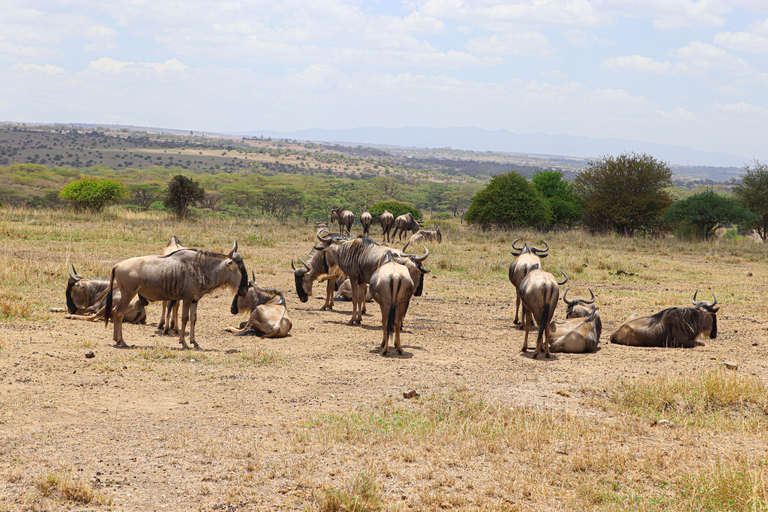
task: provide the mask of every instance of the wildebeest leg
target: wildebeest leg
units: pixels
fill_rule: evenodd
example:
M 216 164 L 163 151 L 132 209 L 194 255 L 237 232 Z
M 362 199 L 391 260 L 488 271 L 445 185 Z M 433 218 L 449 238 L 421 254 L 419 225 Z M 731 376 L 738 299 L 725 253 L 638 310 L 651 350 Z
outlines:
M 388 350 L 389 333 L 388 330 L 389 308 L 381 306 L 382 320 L 382 324 L 383 338 L 381 344 L 381 355 L 386 357 Z
M 178 329 L 178 314 L 180 303 L 177 299 L 176 301 L 171 301 L 174 303 L 173 306 L 173 319 L 171 323 L 170 324 L 170 328 L 173 329 Z
M 528 346 L 528 336 L 530 328 L 531 315 L 524 310 L 523 314 L 524 320 L 524 325 L 525 333 L 524 340 L 522 348 L 522 352 L 527 352 Z
M 516 304 L 515 317 L 513 323 L 514 324 L 516 325 L 520 323 L 519 316 L 518 317 L 520 306 L 521 301 L 520 299 L 519 292 L 516 292 Z
M 351 319 L 348 321 L 347 325 L 354 325 L 356 321 L 357 317 L 357 308 L 358 304 L 357 300 L 359 288 L 360 288 L 358 284 L 357 279 L 350 278 L 350 283 L 352 291 L 352 302 L 353 310 Z
M 198 344 L 195 339 L 195 327 L 197 316 L 196 312 L 198 303 L 197 301 L 192 301 L 190 308 L 190 314 L 189 318 L 190 322 L 190 334 L 189 338 L 191 342 L 195 348 L 200 348 Z
M 125 313 L 129 306 L 131 301 L 136 294 L 137 290 L 128 291 L 121 289 L 121 298 L 114 312 L 114 316 L 113 320 L 114 324 L 113 334 L 113 338 L 116 343 L 116 346 L 121 347 L 127 346 L 123 340 L 122 325 Z
M 157 328 L 162 331 L 162 335 L 167 333 L 166 326 L 166 312 L 168 308 L 168 301 L 162 301 L 162 308 L 161 317 L 158 323 Z
M 185 299 L 182 306 L 182 312 L 181 323 L 179 331 L 179 342 L 185 350 L 189 348 L 185 341 L 185 334 L 186 326 L 189 320 L 191 302 Z
M 403 351 L 401 346 L 400 335 L 404 314 L 403 308 L 403 304 L 398 304 L 397 309 L 395 323 L 395 344 L 396 350 L 399 355 L 403 355 Z
M 334 303 L 334 295 L 335 279 L 329 279 L 327 281 L 326 294 L 326 298 L 325 303 L 321 310 L 325 310 L 327 309 L 332 310 Z
M 360 286 L 361 290 L 361 294 L 362 298 L 361 303 L 361 314 L 366 314 L 366 298 L 368 290 L 368 286 L 367 284 L 363 284 Z

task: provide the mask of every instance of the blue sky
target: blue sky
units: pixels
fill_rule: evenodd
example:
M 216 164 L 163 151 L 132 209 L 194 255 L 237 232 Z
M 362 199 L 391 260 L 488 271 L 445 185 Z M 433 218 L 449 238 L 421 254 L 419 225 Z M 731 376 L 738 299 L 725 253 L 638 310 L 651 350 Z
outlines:
M 327 1 L 294 1 L 101 0 L 36 1 L 0 0 L 0 121 L 109 123 L 225 133 L 265 130 L 287 131 L 314 128 L 474 126 L 487 129 L 619 138 L 685 146 L 768 160 L 768 0 L 546 0 L 502 1 L 415 0 L 399 2 Z

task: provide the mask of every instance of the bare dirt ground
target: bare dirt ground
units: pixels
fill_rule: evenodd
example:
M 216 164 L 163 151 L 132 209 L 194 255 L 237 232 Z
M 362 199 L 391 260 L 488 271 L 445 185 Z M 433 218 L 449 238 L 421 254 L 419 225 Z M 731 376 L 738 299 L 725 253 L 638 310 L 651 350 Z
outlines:
M 60 285 L 40 288 L 37 299 L 44 307 L 34 320 L 9 320 L 0 325 L 0 509 L 227 510 L 305 510 L 319 507 L 327 490 L 344 488 L 360 472 L 375 471 L 384 509 L 569 509 L 552 491 L 541 487 L 532 498 L 502 484 L 500 475 L 517 472 L 514 460 L 480 450 L 466 457 L 438 441 L 426 448 L 391 443 L 375 449 L 354 444 L 307 441 L 307 428 L 318 418 L 367 410 L 384 401 L 405 403 L 402 393 L 414 389 L 425 398 L 448 389 L 465 389 L 502 406 L 522 405 L 613 421 L 590 403 L 590 390 L 635 377 L 696 372 L 728 361 L 738 364 L 738 372 L 768 380 L 768 343 L 765 298 L 768 291 L 768 261 L 705 262 L 700 255 L 673 256 L 610 253 L 619 260 L 647 261 L 635 277 L 614 275 L 612 268 L 570 277 L 580 296 L 590 286 L 597 296 L 605 328 L 597 354 L 555 354 L 548 360 L 521 353 L 523 332 L 513 327 L 514 293 L 502 270 L 484 279 L 469 280 L 434 265 L 451 244 L 434 249 L 424 297 L 413 299 L 403 335 L 405 355 L 380 356 L 381 327 L 378 306 L 371 302 L 361 327 L 346 326 L 352 304 L 338 301 L 334 311 L 321 311 L 321 286 L 307 304 L 298 302 L 285 262 L 289 255 L 306 253 L 307 243 L 280 244 L 265 252 L 275 256 L 275 265 L 254 265 L 260 285 L 285 290 L 295 327 L 287 338 L 270 340 L 229 335 L 222 329 L 243 319 L 229 314 L 230 293 L 222 291 L 199 302 L 197 336 L 202 350 L 181 351 L 175 336 L 162 337 L 156 329 L 161 305 L 149 305 L 148 324 L 123 326 L 128 350 L 111 347 L 111 325 L 64 319 L 64 314 L 47 312 L 47 307 L 64 307 L 65 270 Z M 695 349 L 640 349 L 610 345 L 609 334 L 631 312 L 650 313 L 668 305 L 686 305 L 697 286 L 708 296 L 714 288 L 722 304 L 718 337 Z M 46 496 L 39 482 L 50 474 L 71 478 L 102 496 L 87 503 Z M 247 265 L 263 255 L 255 248 L 245 255 Z M 23 250 L 13 256 L 6 243 L 6 257 L 39 257 Z M 700 276 L 696 279 L 675 277 L 676 268 Z M 503 261 L 509 248 L 501 243 L 495 257 Z M 641 443 L 674 442 L 663 435 Z M 553 244 L 552 254 L 568 249 Z M 84 358 L 89 349 L 96 353 L 93 359 Z M 755 446 L 734 449 L 766 451 Z M 474 264 L 485 264 L 468 253 Z M 560 306 L 555 319 L 565 316 Z M 475 497 L 463 503 L 459 496 Z

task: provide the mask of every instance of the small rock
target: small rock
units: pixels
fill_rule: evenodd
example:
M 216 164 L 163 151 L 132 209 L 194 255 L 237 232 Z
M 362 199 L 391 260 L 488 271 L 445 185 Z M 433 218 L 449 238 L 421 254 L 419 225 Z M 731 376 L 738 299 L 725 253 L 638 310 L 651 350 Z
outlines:
M 753 273 L 752 272 L 748 272 L 747 275 L 748 277 L 752 277 L 753 275 Z
M 225 352 L 228 354 L 233 354 L 238 353 L 238 350 L 236 349 L 229 349 Z
M 95 357 L 95 353 L 91 350 L 90 350 L 85 353 L 85 357 L 89 359 Z
M 725 362 L 724 364 L 725 368 L 729 369 L 730 370 L 738 370 L 738 364 L 733 362 Z
M 125 364 L 122 368 L 123 370 L 127 370 L 128 369 L 126 365 Z
M 759 346 L 759 343 L 758 342 L 754 342 L 753 341 L 752 346 Z
M 658 426 L 669 426 L 670 423 L 669 420 L 663 419 L 661 421 L 660 419 L 657 423 Z

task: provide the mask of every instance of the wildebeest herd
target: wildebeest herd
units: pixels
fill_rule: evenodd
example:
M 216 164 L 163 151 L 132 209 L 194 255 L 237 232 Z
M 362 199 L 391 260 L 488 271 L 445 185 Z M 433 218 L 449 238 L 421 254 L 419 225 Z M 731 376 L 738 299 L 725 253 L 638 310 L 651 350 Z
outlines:
M 220 288 L 229 288 L 235 292 L 230 310 L 231 314 L 248 313 L 248 319 L 239 326 L 224 329 L 237 335 L 256 335 L 264 337 L 285 337 L 293 326 L 283 292 L 259 288 L 254 274 L 250 280 L 236 241 L 228 254 L 184 247 L 174 235 L 160 254 L 132 258 L 119 262 L 112 268 L 109 279 L 88 279 L 80 276 L 74 266 L 70 266 L 66 294 L 68 318 L 96 321 L 113 319 L 113 339 L 117 347 L 126 347 L 122 331 L 122 322 L 144 323 L 149 302 L 163 302 L 163 310 L 157 327 L 165 334 L 176 328 L 182 348 L 189 348 L 185 340 L 185 329 L 189 323 L 189 341 L 199 349 L 195 336 L 198 300 Z M 374 300 L 380 305 L 382 326 L 381 355 L 387 355 L 390 338 L 394 335 L 394 347 L 402 355 L 400 333 L 411 299 L 422 294 L 427 269 L 423 266 L 429 255 L 425 242 L 442 242 L 441 230 L 428 231 L 409 213 L 396 218 L 388 211 L 378 212 L 384 240 L 381 245 L 368 236 L 373 217 L 369 211 L 361 214 L 362 235 L 350 237 L 354 213 L 344 208 L 333 208 L 331 222 L 338 222 L 340 233 L 331 233 L 327 225 L 318 225 L 317 241 L 299 267 L 291 260 L 297 296 L 305 303 L 311 295 L 314 281 L 326 282 L 326 298 L 321 310 L 332 309 L 335 300 L 352 300 L 352 315 L 347 325 L 361 324 L 367 301 Z M 509 278 L 516 292 L 514 324 L 521 324 L 519 313 L 522 304 L 523 352 L 527 351 L 529 332 L 535 321 L 538 331 L 533 358 L 543 351 L 548 358 L 551 352 L 583 353 L 596 351 L 601 336 L 602 324 L 592 291 L 590 299 L 567 299 L 568 289 L 562 296 L 566 309 L 566 321 L 554 323 L 553 318 L 560 299 L 560 289 L 569 279 L 563 271 L 560 282 L 553 274 L 543 270 L 541 260 L 549 255 L 549 245 L 542 240 L 544 248 L 524 244 L 518 247 L 519 238 L 512 243 L 514 259 L 509 268 Z M 609 339 L 616 344 L 647 347 L 693 347 L 701 334 L 715 339 L 717 332 L 717 301 L 698 301 L 695 292 L 692 307 L 671 307 L 650 316 L 632 316 L 617 328 Z M 401 251 L 389 246 L 399 232 L 401 238 L 407 230 L 414 232 Z M 410 244 L 422 244 L 423 254 L 410 254 L 405 251 Z M 182 310 L 180 323 L 178 317 L 179 304 Z M 395 231 L 390 239 L 389 232 L 394 225 Z

